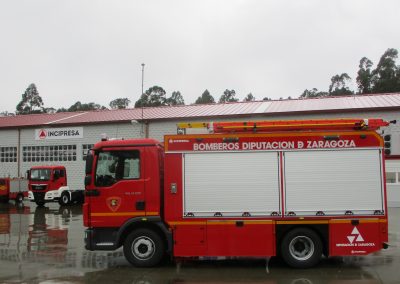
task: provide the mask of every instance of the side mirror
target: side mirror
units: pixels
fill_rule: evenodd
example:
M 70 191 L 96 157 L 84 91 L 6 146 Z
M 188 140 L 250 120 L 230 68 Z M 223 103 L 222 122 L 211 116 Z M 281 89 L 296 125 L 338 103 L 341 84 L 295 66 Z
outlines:
M 86 175 L 84 181 L 85 187 L 90 185 L 92 181 L 92 176 L 91 175 L 87 175 L 87 177 Z
M 92 151 L 88 151 L 88 153 L 86 159 L 86 164 L 85 171 L 86 175 L 88 175 L 92 173 L 93 165 L 94 158 L 93 153 Z
M 29 179 L 30 179 L 30 170 L 27 170 L 26 173 L 26 178 Z

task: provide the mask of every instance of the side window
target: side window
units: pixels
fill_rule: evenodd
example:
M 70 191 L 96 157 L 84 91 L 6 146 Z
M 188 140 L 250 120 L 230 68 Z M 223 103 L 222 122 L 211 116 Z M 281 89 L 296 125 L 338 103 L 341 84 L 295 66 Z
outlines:
M 96 169 L 95 186 L 105 187 L 110 186 L 121 180 L 137 179 L 140 178 L 140 155 L 139 151 L 110 151 L 106 152 L 100 152 L 98 156 Z

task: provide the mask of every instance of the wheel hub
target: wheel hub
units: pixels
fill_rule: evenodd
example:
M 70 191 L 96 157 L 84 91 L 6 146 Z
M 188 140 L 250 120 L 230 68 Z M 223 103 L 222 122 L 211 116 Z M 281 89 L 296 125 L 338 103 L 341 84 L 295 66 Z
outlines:
M 131 247 L 133 255 L 138 259 L 142 260 L 146 260 L 151 258 L 154 255 L 155 251 L 155 245 L 152 239 L 151 239 L 147 237 L 143 236 L 135 239 Z
M 293 238 L 289 245 L 289 250 L 292 257 L 298 260 L 302 260 L 303 261 L 309 259 L 314 253 L 314 243 L 309 237 L 305 236 L 298 236 L 294 238 Z

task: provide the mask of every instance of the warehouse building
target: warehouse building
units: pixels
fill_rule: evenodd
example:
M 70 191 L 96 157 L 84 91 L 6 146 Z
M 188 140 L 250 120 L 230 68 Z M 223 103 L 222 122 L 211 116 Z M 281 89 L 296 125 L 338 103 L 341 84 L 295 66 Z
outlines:
M 388 157 L 386 167 L 389 206 L 400 206 L 400 93 L 358 96 L 249 102 L 218 104 L 181 106 L 135 109 L 109 110 L 67 113 L 24 115 L 11 117 L 0 117 L 0 177 L 5 176 L 15 177 L 24 176 L 26 171 L 34 165 L 59 164 L 66 165 L 69 185 L 73 188 L 83 188 L 85 157 L 88 149 L 99 140 L 104 132 L 109 137 L 126 138 L 150 137 L 162 141 L 164 134 L 176 134 L 176 124 L 180 122 L 194 122 L 258 120 L 317 119 L 340 118 L 382 118 L 389 121 L 398 120 L 397 124 L 391 125 L 382 131 L 386 135 L 390 135 L 391 141 L 390 149 L 391 153 Z

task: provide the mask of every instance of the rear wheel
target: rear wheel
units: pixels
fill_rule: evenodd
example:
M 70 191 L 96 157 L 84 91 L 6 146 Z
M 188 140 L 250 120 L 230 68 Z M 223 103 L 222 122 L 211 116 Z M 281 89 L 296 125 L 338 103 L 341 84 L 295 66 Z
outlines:
M 322 255 L 322 242 L 320 238 L 317 233 L 310 229 L 306 228 L 297 228 L 288 232 L 284 237 L 281 246 L 281 251 L 282 257 L 287 264 L 292 267 L 297 268 L 309 268 L 315 266 L 319 262 Z
M 130 233 L 127 237 L 124 243 L 123 248 L 124 254 L 127 260 L 133 265 L 139 267 L 151 267 L 155 266 L 160 263 L 164 255 L 164 244 L 160 236 L 155 232 L 151 230 L 147 229 L 139 229 Z

